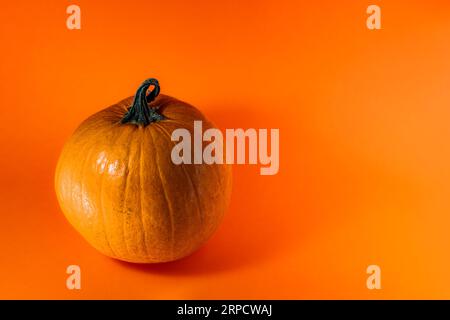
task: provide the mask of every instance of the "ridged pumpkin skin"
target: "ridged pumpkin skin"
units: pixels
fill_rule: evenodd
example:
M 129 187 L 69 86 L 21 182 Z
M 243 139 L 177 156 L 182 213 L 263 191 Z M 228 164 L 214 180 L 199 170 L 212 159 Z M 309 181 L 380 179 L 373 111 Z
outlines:
M 203 120 L 203 130 L 213 127 L 196 108 L 168 96 L 160 95 L 148 105 L 159 112 L 165 119 L 144 126 L 120 122 L 134 101 L 132 96 L 91 116 L 81 124 L 65 145 L 57 165 L 55 180 L 57 198 L 65 216 L 78 232 L 94 247 L 105 255 L 128 262 L 143 263 L 169 262 L 187 256 L 204 244 L 217 228 L 228 206 L 231 190 L 231 169 L 229 165 L 186 164 L 174 165 L 171 159 L 171 151 L 176 142 L 170 141 L 173 129 L 184 128 L 190 130 L 193 137 L 193 120 Z

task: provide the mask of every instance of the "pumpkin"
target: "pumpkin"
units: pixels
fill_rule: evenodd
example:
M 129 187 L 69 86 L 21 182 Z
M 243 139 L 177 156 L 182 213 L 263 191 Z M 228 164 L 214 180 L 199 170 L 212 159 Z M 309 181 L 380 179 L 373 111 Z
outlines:
M 172 131 L 178 128 L 186 128 L 192 133 L 194 120 L 202 121 L 204 129 L 213 128 L 213 124 L 206 119 L 197 108 L 174 98 L 160 94 L 160 87 L 157 79 L 148 79 L 139 87 L 135 96 L 127 98 L 91 116 L 82 123 L 66 143 L 58 161 L 55 176 L 55 186 L 57 198 L 64 215 L 77 231 L 94 247 L 105 255 L 125 261 L 137 263 L 155 263 L 172 261 L 189 255 L 207 241 L 217 228 L 223 217 L 228 205 L 231 191 L 231 167 L 225 164 L 174 164 L 171 160 L 171 152 L 175 144 L 171 138 Z

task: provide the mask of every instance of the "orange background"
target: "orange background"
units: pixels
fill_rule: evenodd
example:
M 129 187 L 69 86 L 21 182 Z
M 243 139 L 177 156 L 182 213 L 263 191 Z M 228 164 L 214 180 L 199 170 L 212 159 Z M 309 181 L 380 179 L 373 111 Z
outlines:
M 149 1 L 51 1 L 12 1 L 3 3 L 0 12 L 1 35 L 0 150 L 1 191 L 0 212 L 0 298 L 143 298 L 147 299 L 284 298 L 450 298 L 450 43 L 450 5 L 444 1 L 282 1 Z M 161 265 L 135 265 L 115 261 L 96 252 L 70 226 L 59 209 L 53 188 L 54 167 L 63 144 L 83 118 L 134 93 L 141 81 L 149 77 L 159 78 L 163 92 L 194 104 L 222 128 L 280 128 L 280 173 L 275 176 L 259 176 L 259 166 L 235 166 L 232 205 L 218 232 L 200 251 L 180 261 Z M 372 3 L 382 6 L 382 30 L 369 31 L 366 27 L 366 7 Z M 366 266 L 377 263 L 382 270 L 382 290 L 366 289 Z M 70 264 L 81 265 L 82 290 L 66 290 L 66 268 Z M 75 3 L 81 7 L 82 30 L 66 29 L 66 6 Z

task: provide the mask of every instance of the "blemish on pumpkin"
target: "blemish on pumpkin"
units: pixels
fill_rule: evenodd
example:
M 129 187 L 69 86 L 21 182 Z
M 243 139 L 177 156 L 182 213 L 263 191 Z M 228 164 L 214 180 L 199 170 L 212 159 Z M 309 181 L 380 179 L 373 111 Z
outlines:
M 109 175 L 116 178 L 119 177 L 123 177 L 125 172 L 125 166 L 122 161 L 116 160 L 114 161 L 109 163 L 107 172 L 108 172 Z
M 106 166 L 107 160 L 106 153 L 104 152 L 100 152 L 97 158 L 96 163 L 96 168 L 95 168 L 98 173 L 102 174 L 104 171 Z
M 87 217 L 88 218 L 92 217 L 93 213 L 93 206 L 90 200 L 89 196 L 85 190 L 81 195 L 81 197 L 82 201 L 81 201 L 84 212 Z

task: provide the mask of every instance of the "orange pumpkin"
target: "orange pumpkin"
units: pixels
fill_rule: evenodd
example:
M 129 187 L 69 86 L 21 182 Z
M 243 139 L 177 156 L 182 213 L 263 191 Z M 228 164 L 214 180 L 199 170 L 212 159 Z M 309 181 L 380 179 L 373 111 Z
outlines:
M 108 256 L 129 262 L 152 263 L 172 261 L 189 255 L 201 246 L 216 230 L 228 206 L 231 190 L 231 170 L 228 164 L 187 164 L 175 165 L 171 159 L 171 152 L 175 143 L 170 139 L 173 129 L 184 128 L 193 133 L 194 120 L 202 120 L 204 130 L 214 127 L 197 109 L 188 104 L 165 95 L 159 95 L 160 88 L 157 79 L 148 79 L 139 88 L 134 98 L 130 97 L 93 115 L 83 122 L 64 146 L 56 168 L 55 183 L 57 197 L 64 214 L 77 231 L 96 249 Z M 150 87 L 154 88 L 147 96 Z

